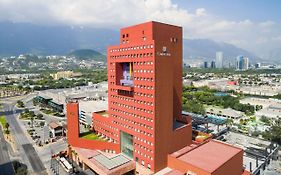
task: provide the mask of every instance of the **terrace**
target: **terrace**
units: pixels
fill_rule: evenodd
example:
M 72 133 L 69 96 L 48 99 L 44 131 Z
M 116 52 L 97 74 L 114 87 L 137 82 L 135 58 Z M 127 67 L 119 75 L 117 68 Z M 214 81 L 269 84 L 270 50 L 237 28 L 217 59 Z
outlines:
M 95 133 L 91 131 L 87 131 L 89 132 L 85 132 L 80 134 L 80 138 L 82 138 L 90 140 L 105 141 L 107 141 Z

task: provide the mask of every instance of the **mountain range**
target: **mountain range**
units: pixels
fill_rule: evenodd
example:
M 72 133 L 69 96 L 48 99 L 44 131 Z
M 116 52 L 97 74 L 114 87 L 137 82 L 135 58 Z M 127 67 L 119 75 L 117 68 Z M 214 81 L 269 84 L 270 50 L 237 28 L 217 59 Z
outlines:
M 50 55 L 54 54 L 61 55 L 66 55 L 78 49 L 90 49 L 105 54 L 107 46 L 111 45 L 115 45 L 119 43 L 119 31 L 110 29 L 66 26 L 42 26 L 26 23 L 22 23 L 0 22 L 0 56 L 7 56 L 31 53 L 31 54 L 46 55 Z M 184 39 L 184 59 L 191 58 L 196 59 L 200 59 L 208 61 L 214 60 L 216 51 L 222 51 L 226 60 L 233 61 L 239 55 L 250 57 L 253 62 L 262 60 L 254 54 L 230 44 L 206 39 Z

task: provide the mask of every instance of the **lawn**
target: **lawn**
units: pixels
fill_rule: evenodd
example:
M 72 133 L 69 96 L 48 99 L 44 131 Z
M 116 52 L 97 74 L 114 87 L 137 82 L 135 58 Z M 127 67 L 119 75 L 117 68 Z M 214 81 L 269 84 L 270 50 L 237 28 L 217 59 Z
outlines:
M 4 128 L 6 123 L 6 118 L 4 116 L 0 116 L 0 123 L 1 123 Z
M 39 110 L 48 115 L 54 115 L 58 113 L 54 111 L 49 109 L 42 109 L 41 111 L 41 109 Z
M 80 135 L 81 138 L 84 138 L 89 140 L 93 140 L 104 141 L 103 139 L 99 137 L 94 133 L 91 131 L 90 132 L 82 133 Z

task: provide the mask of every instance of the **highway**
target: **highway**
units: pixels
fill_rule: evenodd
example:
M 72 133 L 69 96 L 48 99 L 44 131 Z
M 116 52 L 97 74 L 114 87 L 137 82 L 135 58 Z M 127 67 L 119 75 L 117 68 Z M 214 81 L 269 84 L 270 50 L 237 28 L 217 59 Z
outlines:
M 32 172 L 36 174 L 46 174 L 46 170 L 42 162 L 33 146 L 33 142 L 29 139 L 20 126 L 17 119 L 16 120 L 17 115 L 22 111 L 15 108 L 16 101 L 10 101 L 8 102 L 4 102 L 3 104 L 3 108 L 4 114 L 6 117 L 7 122 L 10 124 L 10 128 L 11 134 L 13 134 L 15 141 L 23 163 L 25 163 L 29 168 L 29 172 Z
M 0 127 L 0 175 L 13 175 L 15 174 L 12 163 L 9 156 L 8 150 L 8 146 L 6 140 L 4 138 L 2 127 Z

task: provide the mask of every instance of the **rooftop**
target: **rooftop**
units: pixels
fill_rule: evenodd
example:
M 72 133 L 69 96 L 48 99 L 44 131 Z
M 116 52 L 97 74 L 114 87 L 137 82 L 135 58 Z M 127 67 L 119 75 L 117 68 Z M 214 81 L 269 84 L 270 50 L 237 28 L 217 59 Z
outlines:
M 212 140 L 194 149 L 188 149 L 188 152 L 178 157 L 178 159 L 209 172 L 213 172 L 217 169 L 234 156 L 241 152 L 243 150 L 242 149 L 234 147 L 230 145 L 217 141 Z M 204 155 L 208 155 L 209 156 L 204 156 Z
M 222 109 L 215 107 L 210 107 L 205 110 L 209 113 L 212 113 L 224 116 L 230 116 L 235 118 L 239 118 L 244 115 L 243 114 L 243 113 L 239 111 L 234 110 L 230 108 Z
M 54 122 L 50 122 L 52 123 L 49 123 L 49 127 L 53 129 L 55 129 L 59 127 L 61 127 L 58 123 Z
M 91 116 L 93 112 L 101 111 L 103 110 L 107 110 L 108 108 L 108 100 L 106 99 L 105 101 L 101 100 L 97 100 L 85 101 L 83 100 L 79 101 L 79 106 L 80 110 L 85 111 L 83 112 L 90 114 Z
M 98 172 L 102 172 L 106 174 L 124 174 L 120 172 L 129 171 L 135 169 L 135 163 L 124 155 L 122 154 L 107 154 L 97 150 L 92 150 L 81 148 L 76 147 L 72 147 L 73 150 L 78 154 L 80 159 L 82 160 L 90 167 L 94 170 Z

